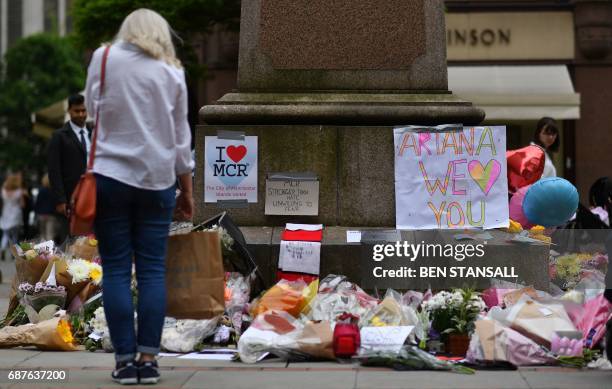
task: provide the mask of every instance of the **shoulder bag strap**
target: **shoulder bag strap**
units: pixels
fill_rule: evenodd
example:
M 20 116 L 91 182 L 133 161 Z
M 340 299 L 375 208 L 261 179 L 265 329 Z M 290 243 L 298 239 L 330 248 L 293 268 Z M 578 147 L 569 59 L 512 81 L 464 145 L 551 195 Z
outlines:
M 87 171 L 91 171 L 93 167 L 95 156 L 98 127 L 99 127 L 100 106 L 104 88 L 105 84 L 106 66 L 107 61 L 109 52 L 111 45 L 107 45 L 105 49 L 103 55 L 101 66 L 101 70 L 99 91 L 98 104 L 97 103 L 95 122 L 93 131 L 92 140 L 88 161 L 87 167 Z

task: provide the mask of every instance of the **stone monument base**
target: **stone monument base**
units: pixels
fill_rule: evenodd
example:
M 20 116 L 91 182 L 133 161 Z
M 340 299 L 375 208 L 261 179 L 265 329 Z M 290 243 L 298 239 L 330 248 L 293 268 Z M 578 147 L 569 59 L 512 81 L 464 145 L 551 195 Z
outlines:
M 466 286 L 485 290 L 490 284 L 488 277 L 469 280 L 463 285 L 461 280 L 448 278 L 426 279 L 419 277 L 412 279 L 407 278 L 381 279 L 379 284 L 369 279 L 367 266 L 363 266 L 365 261 L 370 261 L 373 243 L 346 243 L 346 230 L 357 230 L 361 228 L 333 227 L 326 227 L 323 236 L 320 264 L 320 276 L 324 277 L 329 274 L 344 275 L 354 282 L 371 291 L 385 289 L 389 287 L 400 290 L 413 289 L 424 290 L 430 287 L 435 290 Z M 513 235 L 497 230 L 490 230 L 489 233 L 494 237 L 486 242 L 485 256 L 481 259 L 482 266 L 499 267 L 513 267 L 519 278 L 504 278 L 505 281 L 516 282 L 532 286 L 539 290 L 549 291 L 548 265 L 549 261 L 549 246 L 545 244 L 535 244 L 531 245 L 509 242 Z M 249 248 L 254 257 L 266 285 L 271 285 L 275 283 L 280 247 L 281 234 L 285 227 L 241 227 Z M 401 231 L 401 240 L 410 243 L 420 243 L 436 231 Z M 420 259 L 414 262 L 414 266 L 439 266 L 437 260 Z M 481 241 L 468 241 L 472 244 L 484 243 Z M 451 244 L 467 243 L 455 241 Z
M 204 106 L 200 111 L 201 120 L 209 124 L 221 124 L 225 125 L 242 124 L 288 124 L 365 125 L 434 125 L 450 123 L 460 123 L 466 125 L 476 125 L 484 119 L 484 111 L 461 99 L 448 91 L 425 90 L 419 91 L 386 91 L 311 91 L 307 93 L 258 93 L 254 92 L 228 93 L 213 104 Z

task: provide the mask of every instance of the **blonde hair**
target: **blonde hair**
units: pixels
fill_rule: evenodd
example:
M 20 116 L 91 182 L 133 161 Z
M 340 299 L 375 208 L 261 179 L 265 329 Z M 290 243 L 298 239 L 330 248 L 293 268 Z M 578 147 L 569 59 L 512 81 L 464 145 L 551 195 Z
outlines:
M 16 190 L 21 188 L 22 184 L 21 177 L 17 174 L 11 174 L 7 176 L 3 185 L 3 189 L 10 191 Z
M 149 9 L 142 8 L 132 12 L 124 19 L 115 40 L 123 40 L 137 46 L 150 56 L 156 59 L 161 60 L 171 65 L 181 68 L 181 62 L 177 59 L 171 35 L 171 28 L 166 20 L 158 13 Z

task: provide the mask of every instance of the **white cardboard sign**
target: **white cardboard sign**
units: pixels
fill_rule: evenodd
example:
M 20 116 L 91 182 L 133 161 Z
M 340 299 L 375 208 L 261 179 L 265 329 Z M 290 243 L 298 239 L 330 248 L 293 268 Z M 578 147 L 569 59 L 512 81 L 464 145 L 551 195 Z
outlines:
M 321 242 L 291 241 L 287 241 L 281 240 L 280 245 L 279 264 L 278 266 L 280 270 L 291 272 L 297 272 L 318 275 L 320 270 L 320 258 Z
M 319 194 L 319 180 L 303 180 L 266 180 L 265 215 L 293 215 L 314 216 L 318 216 Z
M 257 181 L 258 167 L 257 136 L 245 136 L 244 140 L 222 139 L 215 136 L 205 136 L 205 159 L 204 176 L 205 202 L 214 204 L 218 201 L 237 200 L 246 200 L 250 203 L 257 203 Z
M 509 226 L 505 129 L 504 125 L 493 127 L 464 127 L 453 130 L 437 131 L 429 131 L 411 127 L 394 129 L 395 161 L 396 229 L 450 229 L 481 228 L 488 229 Z

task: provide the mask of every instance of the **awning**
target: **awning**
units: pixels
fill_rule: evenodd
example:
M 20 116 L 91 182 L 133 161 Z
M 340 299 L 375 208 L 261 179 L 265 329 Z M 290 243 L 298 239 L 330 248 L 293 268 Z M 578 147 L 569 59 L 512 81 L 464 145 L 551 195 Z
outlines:
M 485 120 L 537 120 L 544 116 L 548 116 L 558 119 L 580 119 L 580 95 L 575 93 L 566 65 L 543 65 L 541 66 L 448 66 L 448 72 L 449 90 L 466 100 L 470 101 L 487 112 Z

